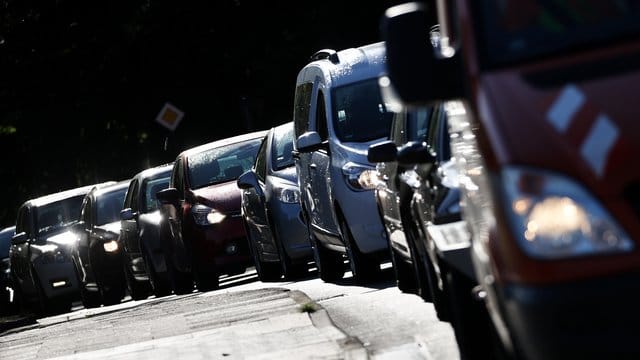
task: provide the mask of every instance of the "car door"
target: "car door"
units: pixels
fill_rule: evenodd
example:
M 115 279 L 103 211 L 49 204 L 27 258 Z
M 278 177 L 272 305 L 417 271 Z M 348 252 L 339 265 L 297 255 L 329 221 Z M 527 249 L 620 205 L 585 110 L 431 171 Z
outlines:
M 267 170 L 267 155 L 270 141 L 269 140 L 272 135 L 271 131 L 268 136 L 263 142 L 258 152 L 253 170 L 258 180 L 258 186 L 255 188 L 246 189 L 244 194 L 246 202 L 244 210 L 250 227 L 250 231 L 255 231 L 252 235 L 257 235 L 252 238 L 260 248 L 264 251 L 265 243 L 270 241 L 271 236 L 266 216 L 265 197 L 265 186 Z
M 181 271 L 190 271 L 190 250 L 183 240 L 183 226 L 185 214 L 189 214 L 190 206 L 185 200 L 185 159 L 181 157 L 176 160 L 170 182 L 170 187 L 177 189 L 179 198 L 177 204 L 163 205 L 163 213 L 166 218 L 168 228 L 165 232 L 165 254 L 172 259 L 175 266 Z
M 311 224 L 316 230 L 322 233 L 327 233 L 335 235 L 339 234 L 334 213 L 330 171 L 331 162 L 330 151 L 328 147 L 323 147 L 311 153 L 311 159 L 308 166 L 310 186 L 314 204 L 312 211 Z M 317 92 L 314 115 L 315 119 L 315 128 L 323 142 L 327 142 L 328 138 L 328 131 L 326 110 L 323 90 Z M 342 245 L 338 238 L 329 237 L 338 245 Z
M 91 267 L 89 255 L 91 238 L 90 240 L 91 226 L 91 216 L 93 203 L 90 196 L 84 196 L 80 214 L 80 223 L 76 226 L 78 239 L 77 246 L 77 261 L 76 268 L 81 282 L 86 283 L 92 280 L 90 277 L 91 271 Z
M 127 191 L 123 208 L 128 209 L 134 214 L 133 218 L 126 220 L 121 220 L 120 241 L 126 252 L 130 257 L 134 254 L 139 252 L 138 246 L 139 231 L 140 231 L 138 223 L 140 212 L 140 203 L 139 199 L 140 187 L 140 179 L 135 177 L 131 182 Z

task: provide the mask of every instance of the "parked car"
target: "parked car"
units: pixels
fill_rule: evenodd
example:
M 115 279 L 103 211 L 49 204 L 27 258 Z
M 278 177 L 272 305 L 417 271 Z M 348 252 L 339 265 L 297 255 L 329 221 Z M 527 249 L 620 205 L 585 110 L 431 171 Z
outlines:
M 449 120 L 452 154 L 458 167 L 462 214 L 471 233 L 471 257 L 478 286 L 473 292 L 483 301 L 501 345 L 513 357 L 528 359 L 640 358 L 637 295 L 639 288 L 640 246 L 639 199 L 640 169 L 633 164 L 640 149 L 639 110 L 635 105 L 640 68 L 636 59 L 639 42 L 640 9 L 635 2 L 567 2 L 559 7 L 547 1 L 470 1 L 438 2 L 435 10 L 441 23 L 455 25 L 442 28 L 445 47 L 437 52 L 423 37 L 429 15 L 419 3 L 406 4 L 387 10 L 383 30 L 387 46 L 389 79 L 405 104 L 419 105 L 443 102 L 452 111 Z M 476 322 L 470 336 L 488 332 L 482 322 Z M 428 82 L 438 86 L 423 87 Z M 466 29 L 463 35 L 455 29 Z
M 85 308 L 91 308 L 103 305 L 111 305 L 119 303 L 125 295 L 126 284 L 123 271 L 122 246 L 118 238 L 120 233 L 120 213 L 122 209 L 127 188 L 130 181 L 126 180 L 113 184 L 108 184 L 94 187 L 83 199 L 79 220 L 73 227 L 74 231 L 78 238 L 71 254 L 77 275 L 82 303 Z
M 354 279 L 358 284 L 379 278 L 381 261 L 388 259 L 389 254 L 386 235 L 378 213 L 373 191 L 375 187 L 375 167 L 366 158 L 367 150 L 370 145 L 388 137 L 393 114 L 389 112 L 381 98 L 377 77 L 384 71 L 385 59 L 384 43 L 376 43 L 338 52 L 331 50 L 322 50 L 313 55 L 312 61 L 300 70 L 296 83 L 294 106 L 294 121 L 296 166 L 299 177 L 302 205 L 320 277 L 325 281 L 336 281 L 344 276 L 344 264 L 343 255 L 347 255 Z
M 73 300 L 79 299 L 79 286 L 70 252 L 78 239 L 69 229 L 80 219 L 80 211 L 84 197 L 94 186 L 90 185 L 53 194 L 26 201 L 17 211 L 16 233 L 12 239 L 10 251 L 11 279 L 17 299 L 22 308 L 30 307 L 37 312 L 55 313 L 68 311 Z
M 161 216 L 158 202 L 156 196 L 157 192 L 168 188 L 173 164 L 167 164 L 142 171 L 133 177 L 129 186 L 121 214 L 121 225 L 120 242 L 122 246 L 123 257 L 129 293 L 134 300 L 146 298 L 151 290 L 156 297 L 168 295 L 172 290 L 168 280 L 164 254 L 160 241 L 160 224 Z
M 10 281 L 10 262 L 9 251 L 11 244 L 11 239 L 15 234 L 15 226 L 11 226 L 3 229 L 0 232 L 0 314 L 5 314 L 11 311 L 13 306 L 11 293 L 12 291 Z
M 293 145 L 293 121 L 271 129 L 263 141 L 252 169 L 240 176 L 237 181 L 238 187 L 242 189 L 242 214 L 250 247 L 258 275 L 262 281 L 278 280 L 283 274 L 286 279 L 294 279 L 305 275 L 308 271 L 308 264 L 314 256 L 308 238 L 307 230 L 301 212 L 297 173 L 292 155 Z
M 236 183 L 238 177 L 251 168 L 255 160 L 258 149 L 267 131 L 259 131 L 213 142 L 184 151 L 178 155 L 174 163 L 169 188 L 158 192 L 157 196 L 162 205 L 161 239 L 169 278 L 173 291 L 179 294 L 193 291 L 193 279 L 201 292 L 216 289 L 219 285 L 219 276 L 223 274 L 241 274 L 252 261 L 241 216 L 241 193 Z
M 387 235 L 397 286 L 401 291 L 418 294 L 426 300 L 431 300 L 431 291 L 429 286 L 422 287 L 418 284 L 428 282 L 425 272 L 420 268 L 421 264 L 415 261 L 417 257 L 417 243 L 410 240 L 418 238 L 417 229 L 414 224 L 411 212 L 411 200 L 413 196 L 413 189 L 405 180 L 409 173 L 413 173 L 415 162 L 404 163 L 398 159 L 398 149 L 405 147 L 409 144 L 421 143 L 426 140 L 429 119 L 432 112 L 430 106 L 415 111 L 401 110 L 396 113 L 393 118 L 389 140 L 371 145 L 368 152 L 368 160 L 377 164 L 376 168 L 379 180 L 375 191 L 377 204 Z

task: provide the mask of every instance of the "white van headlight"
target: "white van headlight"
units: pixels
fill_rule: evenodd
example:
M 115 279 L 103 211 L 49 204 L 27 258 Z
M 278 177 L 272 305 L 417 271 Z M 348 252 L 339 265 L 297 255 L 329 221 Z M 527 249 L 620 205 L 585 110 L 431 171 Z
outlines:
M 341 169 L 347 183 L 351 187 L 356 190 L 371 190 L 375 189 L 379 179 L 378 178 L 377 171 L 373 167 L 347 162 Z
M 520 246 L 529 257 L 544 259 L 556 259 L 580 256 L 632 251 L 634 245 L 625 232 L 597 200 L 579 184 L 564 176 L 540 170 L 521 167 L 512 167 L 502 171 L 506 211 L 510 226 Z

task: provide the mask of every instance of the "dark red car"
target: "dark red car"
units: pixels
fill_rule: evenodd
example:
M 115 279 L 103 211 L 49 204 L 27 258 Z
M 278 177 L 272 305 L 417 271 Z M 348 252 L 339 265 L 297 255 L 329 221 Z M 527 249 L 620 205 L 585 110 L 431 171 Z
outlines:
M 173 168 L 169 188 L 157 193 L 157 197 L 162 204 L 161 241 L 166 260 L 168 276 L 174 292 L 178 294 L 192 292 L 194 279 L 198 290 L 205 291 L 217 288 L 219 283 L 218 277 L 222 274 L 235 274 L 243 272 L 252 260 L 248 249 L 246 236 L 241 217 L 241 193 L 236 184 L 237 178 L 243 173 L 251 169 L 262 140 L 267 132 L 259 131 L 217 141 L 184 151 L 176 158 Z

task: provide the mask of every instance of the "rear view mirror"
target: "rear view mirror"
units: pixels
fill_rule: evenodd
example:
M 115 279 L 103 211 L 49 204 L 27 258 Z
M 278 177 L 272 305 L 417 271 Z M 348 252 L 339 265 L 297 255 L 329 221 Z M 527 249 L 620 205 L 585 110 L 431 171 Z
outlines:
M 137 213 L 133 212 L 131 208 L 128 208 L 121 210 L 120 215 L 121 219 L 126 221 L 135 219 L 137 215 Z
M 397 153 L 397 159 L 398 163 L 405 165 L 410 165 L 432 163 L 435 161 L 435 157 L 430 150 L 427 144 L 423 142 L 418 141 L 414 141 L 406 144 L 399 149 Z
M 15 245 L 19 245 L 23 244 L 27 242 L 27 235 L 25 232 L 21 232 L 21 233 L 16 234 L 12 237 L 11 242 L 11 244 Z
M 397 157 L 397 148 L 394 142 L 390 141 L 384 141 L 379 143 L 371 145 L 368 150 L 367 157 L 368 161 L 372 163 L 389 162 L 396 161 Z
M 179 193 L 177 189 L 175 188 L 168 188 L 157 192 L 156 197 L 159 202 L 163 205 L 173 205 L 177 204 L 180 199 Z
M 257 188 L 258 186 L 258 179 L 255 173 L 251 170 L 248 171 L 244 173 L 238 178 L 237 183 L 238 188 L 243 189 L 248 189 Z

